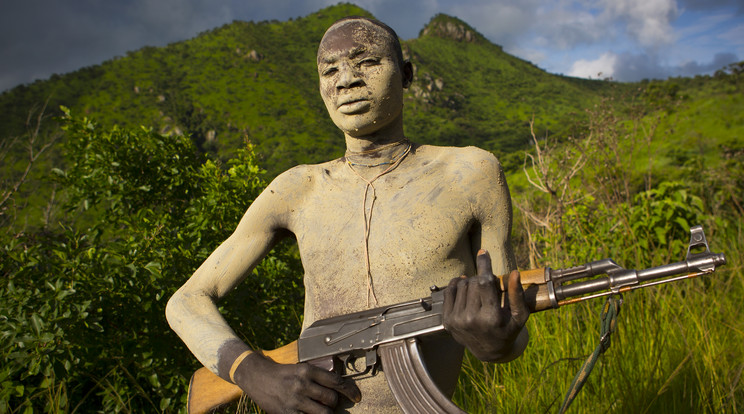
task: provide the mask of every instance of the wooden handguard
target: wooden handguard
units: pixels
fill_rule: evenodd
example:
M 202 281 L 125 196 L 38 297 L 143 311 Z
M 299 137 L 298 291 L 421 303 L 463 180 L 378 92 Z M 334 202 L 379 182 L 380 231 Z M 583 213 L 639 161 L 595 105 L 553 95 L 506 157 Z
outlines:
M 192 414 L 206 414 L 217 408 L 229 404 L 238 400 L 244 392 L 236 385 L 224 380 L 204 367 L 197 370 L 192 376 L 189 385 L 187 400 L 187 413 Z M 289 344 L 271 351 L 266 351 L 258 350 L 258 352 L 277 363 L 286 364 L 293 364 L 298 362 L 297 345 L 297 340 Z

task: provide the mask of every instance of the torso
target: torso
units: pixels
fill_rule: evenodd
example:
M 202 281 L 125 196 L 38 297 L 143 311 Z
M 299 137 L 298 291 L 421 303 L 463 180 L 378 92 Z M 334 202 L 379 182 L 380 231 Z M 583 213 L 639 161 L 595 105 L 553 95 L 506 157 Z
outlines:
M 474 267 L 469 231 L 475 220 L 466 190 L 461 166 L 454 162 L 462 149 L 431 147 L 422 146 L 415 151 L 399 167 L 373 182 L 376 199 L 372 208 L 369 237 L 369 253 L 372 282 L 380 306 L 426 296 L 430 285 L 445 285 L 451 278 L 465 274 L 472 275 Z M 304 175 L 302 197 L 298 197 L 289 228 L 296 236 L 305 272 L 306 301 L 305 312 L 305 326 L 317 320 L 368 308 L 367 299 L 367 281 L 364 252 L 364 215 L 362 207 L 366 182 L 352 172 L 342 159 L 323 164 L 301 167 L 297 172 Z M 373 189 L 368 189 L 366 211 L 369 218 Z M 376 305 L 370 296 L 369 308 Z M 335 300 L 328 300 L 330 293 Z
M 417 146 L 397 168 L 373 182 L 375 190 L 369 189 L 365 209 L 369 216 L 372 197 L 376 196 L 372 210 L 369 237 L 369 256 L 373 287 L 378 303 L 368 293 L 364 248 L 364 214 L 362 208 L 366 182 L 352 171 L 343 159 L 317 165 L 299 166 L 285 173 L 286 182 L 299 183 L 292 192 L 284 195 L 288 210 L 287 228 L 296 236 L 305 272 L 305 304 L 304 327 L 317 320 L 384 305 L 425 297 L 431 285 L 444 286 L 454 277 L 474 274 L 474 253 L 470 238 L 471 229 L 477 221 L 473 211 L 473 176 L 477 174 L 476 168 L 486 152 L 475 148 L 450 148 Z M 455 384 L 462 354 L 462 350 L 451 342 L 446 344 L 433 363 L 447 368 L 443 387 L 451 388 Z M 365 388 L 383 388 L 382 400 L 391 399 L 386 386 L 380 384 L 384 377 L 380 374 L 373 385 L 359 384 L 364 395 Z M 385 402 L 379 400 L 369 407 L 378 407 Z M 362 403 L 370 402 L 369 389 Z M 356 167 L 361 174 L 371 174 Z

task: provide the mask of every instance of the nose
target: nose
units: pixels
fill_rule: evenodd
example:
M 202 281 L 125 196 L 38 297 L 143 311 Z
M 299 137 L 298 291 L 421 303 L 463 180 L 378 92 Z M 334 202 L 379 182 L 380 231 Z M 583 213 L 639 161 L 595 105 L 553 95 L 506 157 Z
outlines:
M 336 86 L 338 90 L 351 88 L 363 85 L 363 81 L 360 75 L 350 64 L 344 64 L 339 67 L 340 75 L 337 82 Z

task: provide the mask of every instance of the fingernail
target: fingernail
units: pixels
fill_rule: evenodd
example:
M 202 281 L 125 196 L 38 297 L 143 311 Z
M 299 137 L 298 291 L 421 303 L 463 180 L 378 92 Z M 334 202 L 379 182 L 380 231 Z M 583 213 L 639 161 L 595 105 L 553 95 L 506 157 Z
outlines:
M 487 253 L 485 249 L 480 249 L 477 254 L 477 255 L 481 256 L 479 255 L 483 255 Z

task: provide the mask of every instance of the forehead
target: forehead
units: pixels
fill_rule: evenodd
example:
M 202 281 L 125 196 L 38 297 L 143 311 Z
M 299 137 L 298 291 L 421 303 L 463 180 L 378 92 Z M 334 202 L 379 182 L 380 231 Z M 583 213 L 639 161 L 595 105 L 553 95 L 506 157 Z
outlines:
M 372 50 L 388 54 L 394 54 L 394 40 L 390 34 L 382 28 L 371 22 L 364 20 L 348 20 L 333 25 L 327 30 L 320 43 L 317 56 L 318 63 L 330 60 L 334 60 L 341 55 L 368 50 Z

